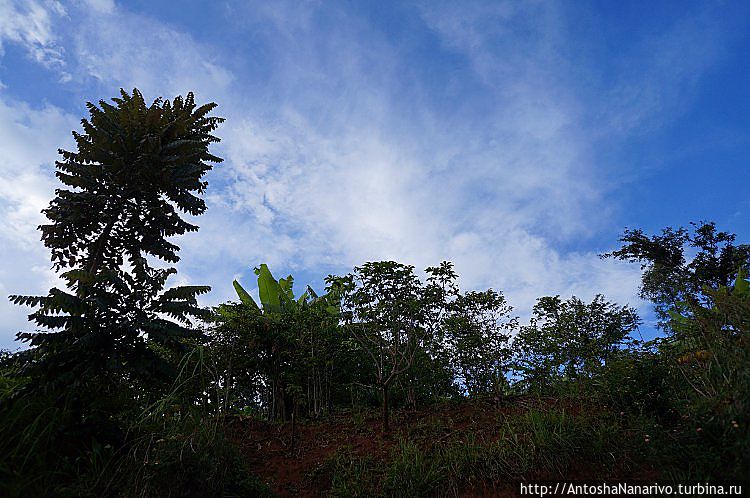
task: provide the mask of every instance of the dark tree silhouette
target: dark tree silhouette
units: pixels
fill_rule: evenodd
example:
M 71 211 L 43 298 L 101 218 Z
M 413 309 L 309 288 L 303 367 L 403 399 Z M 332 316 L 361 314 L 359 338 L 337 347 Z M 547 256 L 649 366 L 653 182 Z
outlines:
M 620 239 L 622 245 L 620 249 L 601 255 L 625 261 L 641 263 L 642 273 L 641 297 L 654 303 L 662 328 L 668 331 L 669 311 L 681 303 L 706 304 L 709 298 L 704 289 L 717 289 L 731 284 L 737 276 L 738 269 L 750 263 L 750 244 L 735 244 L 735 235 L 728 232 L 718 231 L 714 222 L 691 223 L 692 229 L 666 227 L 660 235 L 646 235 L 642 229 L 626 229 Z
M 192 93 L 169 100 L 157 99 L 149 106 L 136 88 L 130 95 L 122 89 L 120 98 L 87 105 L 90 117 L 82 120 L 83 133 L 73 132 L 77 151 L 59 150 L 62 159 L 56 162 L 56 176 L 67 188 L 58 189 L 48 208 L 42 211 L 51 223 L 39 227 L 45 247 L 49 247 L 54 270 L 60 271 L 68 289 L 52 288 L 46 296 L 10 296 L 13 303 L 38 307 L 28 318 L 47 332 L 19 333 L 17 337 L 33 346 L 26 354 L 34 360 L 24 362 L 34 385 L 70 386 L 107 372 L 121 379 L 152 378 L 170 373 L 169 351 L 181 348 L 181 341 L 193 334 L 189 320 L 202 314 L 195 297 L 210 290 L 205 286 L 186 286 L 163 290 L 169 276 L 177 272 L 174 268 L 155 268 L 148 257 L 175 264 L 179 248 L 167 238 L 199 229 L 182 218 L 180 214 L 200 215 L 207 207 L 200 197 L 207 185 L 202 176 L 221 160 L 209 152 L 209 145 L 220 140 L 211 134 L 224 119 L 208 115 L 216 106 L 215 102 L 196 107 Z

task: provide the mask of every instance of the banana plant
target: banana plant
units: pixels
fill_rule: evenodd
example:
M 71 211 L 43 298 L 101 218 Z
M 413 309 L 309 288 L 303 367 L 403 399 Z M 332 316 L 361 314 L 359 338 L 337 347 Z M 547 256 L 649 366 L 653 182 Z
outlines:
M 338 311 L 338 307 L 330 303 L 332 297 L 328 294 L 319 297 L 309 285 L 302 295 L 295 298 L 293 290 L 294 278 L 290 275 L 277 281 L 274 277 L 266 264 L 262 264 L 253 270 L 258 278 L 258 288 L 261 303 L 260 307 L 252 297 L 237 280 L 233 280 L 233 285 L 241 302 L 263 314 L 279 313 L 283 310 L 297 310 L 301 307 L 320 302 L 327 304 L 328 311 L 333 314 Z

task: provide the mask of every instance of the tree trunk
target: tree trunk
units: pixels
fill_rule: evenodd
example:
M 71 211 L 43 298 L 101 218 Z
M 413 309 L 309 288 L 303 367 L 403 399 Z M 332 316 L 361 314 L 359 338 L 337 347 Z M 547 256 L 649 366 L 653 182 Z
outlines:
M 290 451 L 293 452 L 294 450 L 296 431 L 296 418 L 297 406 L 297 402 L 295 401 L 293 405 L 294 407 L 292 411 L 291 418 L 292 425 L 291 438 Z
M 270 409 L 268 413 L 268 420 L 273 421 L 276 416 L 276 380 L 271 380 L 271 387 L 270 391 L 271 403 Z
M 333 363 L 330 368 L 326 370 L 325 386 L 326 400 L 325 404 L 326 408 L 326 412 L 329 416 L 333 410 L 333 404 L 331 392 L 331 387 L 332 381 L 331 381 L 333 369 Z
M 232 369 L 234 353 L 234 344 L 230 352 L 230 356 L 227 371 L 227 375 L 225 381 L 225 390 L 223 404 L 223 413 L 227 413 L 228 409 L 228 403 L 232 381 Z
M 383 384 L 382 389 L 383 402 L 382 406 L 383 410 L 382 417 L 382 428 L 384 433 L 389 433 L 389 384 Z

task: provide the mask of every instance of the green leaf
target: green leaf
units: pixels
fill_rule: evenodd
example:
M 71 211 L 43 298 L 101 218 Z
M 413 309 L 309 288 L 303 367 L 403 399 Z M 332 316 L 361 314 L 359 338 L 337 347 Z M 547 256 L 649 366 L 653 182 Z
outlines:
M 306 304 L 309 297 L 309 294 L 306 290 L 299 298 L 296 302 L 297 302 L 297 304 L 301 306 L 301 305 Z
M 328 306 L 327 305 L 326 310 L 330 315 L 334 316 L 338 316 L 340 313 L 340 308 L 337 306 Z
M 283 292 L 281 296 L 283 298 L 287 298 L 291 301 L 294 300 L 293 287 L 294 278 L 290 275 L 285 279 L 279 279 L 279 285 Z
M 738 295 L 745 295 L 750 293 L 750 283 L 748 280 L 748 274 L 747 270 L 745 266 L 741 266 L 738 271 L 734 286 L 734 293 Z
M 237 280 L 233 280 L 233 285 L 242 303 L 260 312 L 260 309 L 257 304 L 247 291 L 241 286 Z
M 306 294 L 307 294 L 314 300 L 319 298 L 319 297 L 316 292 L 312 289 L 312 287 L 308 285 L 307 287 Z
M 254 271 L 258 277 L 258 282 L 260 298 L 264 312 L 279 312 L 281 309 L 281 295 L 284 292 L 279 284 L 273 277 L 266 264 L 262 264 Z

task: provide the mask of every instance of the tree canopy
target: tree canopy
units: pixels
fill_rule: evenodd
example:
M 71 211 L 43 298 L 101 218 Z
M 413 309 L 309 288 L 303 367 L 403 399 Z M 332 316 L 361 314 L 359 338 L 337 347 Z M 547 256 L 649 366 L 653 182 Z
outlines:
M 668 227 L 663 229 L 661 234 L 648 236 L 642 229 L 626 229 L 620 239 L 623 247 L 602 256 L 641 264 L 642 274 L 641 296 L 654 303 L 663 328 L 667 331 L 668 310 L 685 302 L 703 302 L 711 296 L 704 289 L 717 289 L 722 286 L 728 286 L 736 277 L 739 268 L 750 264 L 750 244 L 735 244 L 736 236 L 730 232 L 718 231 L 714 222 L 691 223 L 692 230 L 682 227 L 676 228 Z

